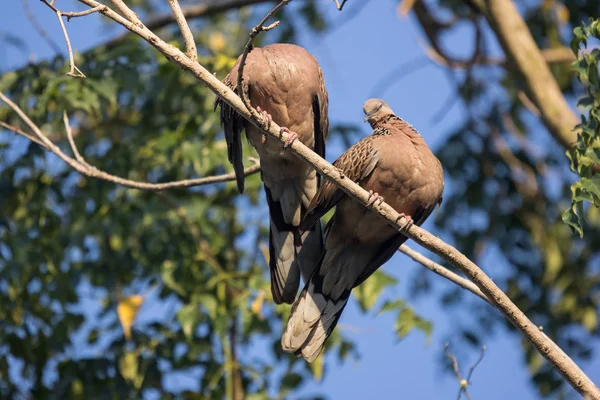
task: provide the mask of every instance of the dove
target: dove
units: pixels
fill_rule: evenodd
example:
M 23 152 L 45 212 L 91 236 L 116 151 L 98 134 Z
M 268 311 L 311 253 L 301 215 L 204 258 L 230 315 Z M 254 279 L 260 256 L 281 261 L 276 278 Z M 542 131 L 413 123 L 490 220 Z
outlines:
M 220 115 L 228 147 L 228 159 L 234 166 L 239 192 L 244 192 L 241 131 L 245 130 L 248 141 L 256 150 L 260 158 L 261 174 L 270 214 L 269 253 L 269 263 L 271 274 L 271 290 L 275 303 L 293 303 L 298 290 L 301 274 L 306 281 L 313 271 L 303 267 L 314 266 L 322 250 L 323 241 L 321 224 L 316 224 L 300 236 L 297 229 L 320 183 L 320 178 L 314 170 L 286 149 L 297 139 L 321 156 L 325 157 L 325 143 L 329 125 L 328 116 L 328 96 L 321 68 L 316 60 L 308 51 L 296 45 L 277 43 L 262 48 L 256 47 L 249 52 L 243 71 L 242 88 L 247 94 L 251 104 L 260 112 L 264 124 L 273 121 L 289 133 L 289 140 L 284 144 L 267 136 L 233 110 L 227 103 L 220 99 L 215 100 L 215 109 L 220 106 Z M 234 91 L 238 91 L 238 72 L 241 56 L 224 80 L 225 84 Z
M 336 325 L 353 289 L 370 277 L 377 269 L 390 259 L 407 237 L 390 225 L 386 219 L 347 195 L 330 181 L 325 181 L 312 201 L 300 226 L 300 230 L 307 229 L 318 222 L 323 215 L 335 206 L 335 212 L 325 228 L 325 242 L 323 252 L 313 273 L 292 308 L 281 342 L 284 350 L 303 357 L 310 363 L 320 354 L 328 337 Z M 368 99 L 364 105 L 365 121 L 369 122 L 373 130 L 372 135 L 361 139 L 332 164 L 370 193 L 369 204 L 385 201 L 412 224 L 421 225 L 442 201 L 444 185 L 444 176 L 441 164 L 415 129 L 396 115 L 385 101 L 378 99 Z

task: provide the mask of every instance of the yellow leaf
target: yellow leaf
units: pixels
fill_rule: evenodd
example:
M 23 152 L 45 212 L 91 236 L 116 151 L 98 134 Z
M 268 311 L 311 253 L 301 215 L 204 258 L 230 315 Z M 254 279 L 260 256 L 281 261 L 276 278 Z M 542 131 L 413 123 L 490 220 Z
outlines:
M 123 328 L 124 334 L 126 339 L 130 339 L 131 335 L 131 328 L 133 324 L 137 314 L 144 300 L 143 296 L 138 295 L 134 295 L 129 297 L 120 299 L 117 306 L 117 313 L 121 324 Z
M 208 41 L 208 46 L 214 53 L 218 53 L 222 51 L 225 45 L 225 39 L 224 35 L 219 32 L 214 32 L 210 34 Z
M 312 362 L 314 363 L 309 364 L 313 374 L 313 376 L 316 382 L 320 382 L 321 381 L 323 376 L 324 358 L 323 353 L 322 353 Z
M 137 354 L 133 352 L 125 352 L 119 360 L 119 369 L 123 378 L 127 381 L 131 382 L 135 381 L 138 373 L 138 365 Z
M 583 326 L 591 333 L 592 332 L 597 328 L 598 324 L 598 317 L 596 309 L 592 307 L 588 307 L 590 308 L 586 308 L 583 314 L 582 321 Z
M 416 0 L 402 0 L 398 7 L 398 12 L 399 16 L 404 17 L 408 14 L 414 5 L 415 1 Z
M 261 290 L 252 304 L 251 309 L 253 313 L 258 315 L 261 319 L 263 319 L 262 312 L 262 307 L 265 296 L 265 291 Z

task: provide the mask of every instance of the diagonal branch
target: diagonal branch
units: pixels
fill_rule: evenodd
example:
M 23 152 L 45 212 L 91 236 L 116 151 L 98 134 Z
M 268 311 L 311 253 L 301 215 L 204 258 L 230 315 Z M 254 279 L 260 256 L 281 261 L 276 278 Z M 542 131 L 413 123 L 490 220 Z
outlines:
M 529 29 L 512 0 L 472 0 L 486 18 L 499 41 L 508 59 L 522 77 L 529 96 L 539 110 L 543 122 L 556 141 L 560 143 L 565 149 L 571 148 L 577 139 L 577 133 L 573 128 L 579 121 L 564 97 Z
M 180 6 L 178 0 L 168 0 L 174 16 L 182 34 L 186 48 L 186 55 L 193 61 L 197 61 L 198 57 L 196 46 L 193 35 L 191 31 Z

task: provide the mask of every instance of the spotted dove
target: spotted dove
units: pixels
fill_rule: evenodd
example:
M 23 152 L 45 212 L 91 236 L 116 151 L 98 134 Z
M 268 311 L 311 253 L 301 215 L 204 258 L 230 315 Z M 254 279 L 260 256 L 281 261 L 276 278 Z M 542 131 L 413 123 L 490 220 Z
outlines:
M 320 188 L 310 204 L 307 214 L 300 226 L 301 230 L 309 227 L 319 220 L 327 211 L 336 206 L 335 213 L 325 228 L 325 245 L 317 267 L 293 306 L 282 340 L 282 349 L 303 357 L 310 363 L 320 354 L 327 338 L 334 328 L 349 298 L 352 289 L 361 284 L 393 255 L 398 248 L 407 238 L 378 214 L 369 210 L 339 189 L 328 180 Z M 365 120 L 372 124 L 373 134 L 361 140 L 344 153 L 334 164 L 348 177 L 370 192 L 372 201 L 385 201 L 414 224 L 421 225 L 442 200 L 444 183 L 442 166 L 418 132 L 402 119 L 396 116 L 387 104 L 379 99 L 370 99 L 364 104 Z
M 261 175 L 270 212 L 269 260 L 271 275 L 271 289 L 275 303 L 293 303 L 298 290 L 300 273 L 306 281 L 313 271 L 305 268 L 315 266 L 323 246 L 322 230 L 319 223 L 310 230 L 298 235 L 297 228 L 319 186 L 320 178 L 314 170 L 284 148 L 279 141 L 268 137 L 234 111 L 227 103 L 217 98 L 214 105 L 221 107 L 220 115 L 228 147 L 228 159 L 234 166 L 239 191 L 244 192 L 244 178 L 242 158 L 241 130 L 245 129 L 249 142 L 258 152 L 261 164 Z M 328 130 L 328 97 L 321 68 L 313 56 L 301 47 L 289 44 L 273 44 L 264 47 L 252 49 L 246 59 L 242 85 L 249 97 L 251 104 L 263 114 L 263 121 L 271 120 L 290 132 L 293 136 L 324 158 L 326 137 Z M 238 71 L 240 59 L 223 81 L 235 92 L 238 88 Z

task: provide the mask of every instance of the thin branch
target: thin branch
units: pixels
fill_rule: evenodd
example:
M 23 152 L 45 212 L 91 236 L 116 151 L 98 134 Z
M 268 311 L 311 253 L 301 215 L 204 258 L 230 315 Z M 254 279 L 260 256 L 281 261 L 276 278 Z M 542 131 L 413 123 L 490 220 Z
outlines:
M 143 24 L 135 12 L 128 7 L 124 2 L 123 0 L 110 0 L 121 13 L 123 15 L 131 22 L 139 26 L 139 27 L 143 27 L 144 25 Z
M 68 139 L 76 159 L 65 154 L 59 147 L 52 143 L 36 124 L 13 102 L 0 91 L 0 100 L 7 104 L 29 127 L 35 133 L 35 137 L 29 134 L 20 129 L 1 121 L 0 125 L 37 143 L 55 154 L 70 166 L 82 174 L 89 177 L 101 179 L 135 189 L 158 191 L 168 189 L 193 187 L 215 183 L 222 182 L 232 181 L 236 179 L 235 172 L 220 175 L 201 178 L 176 181 L 164 183 L 152 183 L 142 182 L 126 179 L 112 175 L 100 170 L 95 167 L 88 164 L 79 153 L 73 139 L 71 129 L 68 123 L 68 118 L 65 113 L 63 117 L 67 131 Z M 260 165 L 257 159 L 249 158 L 255 165 L 248 167 L 243 171 L 246 176 L 256 173 L 260 170 Z
M 70 66 L 70 70 L 67 75 L 78 78 L 86 78 L 85 74 L 80 71 L 75 64 L 74 57 L 69 37 L 64 22 L 62 18 L 62 12 L 59 10 L 57 10 L 56 13 L 60 25 L 67 45 Z
M 471 280 L 490 299 L 492 304 L 505 315 L 507 319 L 531 341 L 534 346 L 577 391 L 587 398 L 600 399 L 600 391 L 583 371 L 545 335 L 527 317 L 479 267 L 455 248 L 416 225 L 407 226 L 406 219 L 398 214 L 392 207 L 385 203 L 369 204 L 369 193 L 303 144 L 297 140 L 289 146 L 289 150 L 317 170 L 321 175 L 330 180 L 338 187 L 350 196 L 388 220 L 389 224 L 397 229 L 420 245 L 438 255 L 457 268 Z M 143 38 L 172 62 L 192 74 L 246 119 L 271 137 L 284 142 L 288 139 L 288 134 L 281 131 L 280 127 L 273 121 L 267 129 L 262 128 L 254 115 L 236 94 L 200 64 L 191 60 L 177 48 L 167 43 L 145 27 L 141 27 L 124 18 L 109 8 L 104 8 L 101 13 Z M 101 4 L 94 0 L 78 0 L 90 7 L 95 7 Z
M 339 0 L 334 0 L 337 8 L 341 12 L 344 6 L 347 1 L 348 0 L 343 0 L 340 4 Z
M 399 251 L 405 254 L 428 269 L 437 274 L 463 288 L 471 292 L 485 301 L 492 304 L 485 294 L 473 283 L 467 279 L 462 277 L 430 259 L 418 252 L 412 249 L 405 244 L 399 247 Z
M 13 132 L 14 133 L 22 136 L 30 140 L 47 149 L 49 148 L 40 140 L 36 137 L 24 131 L 19 128 L 2 121 L 0 121 L 0 126 L 1 126 L 8 130 Z
M 270 2 L 274 0 L 220 0 L 222 1 L 207 0 L 205 2 L 182 8 L 183 15 L 187 20 L 215 15 L 229 10 L 241 8 L 246 6 Z M 156 30 L 164 27 L 176 21 L 172 12 L 158 16 L 147 21 L 146 27 L 151 30 Z M 103 45 L 108 49 L 112 49 L 124 41 L 132 32 L 126 32 L 108 41 Z
M 71 19 L 74 18 L 86 16 L 99 11 L 106 6 L 100 5 L 98 6 L 84 11 L 78 12 L 61 12 L 63 16 L 67 17 L 67 21 L 70 22 Z
M 73 153 L 77 161 L 86 166 L 91 167 L 84 159 L 80 154 L 76 145 L 74 141 L 72 131 L 68 117 L 67 113 L 65 110 L 63 113 L 63 121 L 67 135 L 67 137 Z
M 193 61 L 198 61 L 198 56 L 196 46 L 193 35 L 190 29 L 186 19 L 179 4 L 178 0 L 168 0 L 176 21 L 179 27 L 183 37 L 186 48 L 186 55 Z
M 471 398 L 467 390 L 468 385 L 471 383 L 470 379 L 475 369 L 483 359 L 485 353 L 486 347 L 482 346 L 481 350 L 480 355 L 476 363 L 471 366 L 468 373 L 467 378 L 463 378 L 459 370 L 458 362 L 456 358 L 449 350 L 449 345 L 447 342 L 445 345 L 445 352 L 446 356 L 450 359 L 452 368 L 458 381 L 460 386 L 459 389 L 457 400 L 460 400 L 463 394 L 464 394 L 467 399 L 470 400 Z

